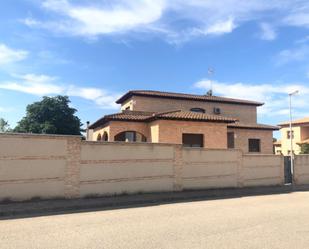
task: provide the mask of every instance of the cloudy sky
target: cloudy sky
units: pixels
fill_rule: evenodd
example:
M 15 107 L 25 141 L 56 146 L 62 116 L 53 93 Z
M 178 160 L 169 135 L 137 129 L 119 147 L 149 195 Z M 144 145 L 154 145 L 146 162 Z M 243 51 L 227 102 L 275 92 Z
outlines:
M 259 122 L 274 124 L 288 119 L 288 103 L 287 94 L 297 88 L 301 93 L 293 98 L 295 117 L 309 115 L 309 2 L 302 0 L 163 0 L 93 0 L 13 0 L 1 1 L 0 16 L 0 116 L 8 120 L 13 127 L 24 114 L 26 105 L 41 99 L 43 95 L 51 96 L 59 94 L 69 95 L 82 121 L 94 121 L 106 113 L 117 112 L 119 107 L 114 103 L 115 99 L 130 89 L 144 89 L 203 94 L 208 90 L 212 81 L 215 95 L 262 101 L 266 103 L 259 111 Z M 209 76 L 207 68 L 214 68 L 214 73 Z

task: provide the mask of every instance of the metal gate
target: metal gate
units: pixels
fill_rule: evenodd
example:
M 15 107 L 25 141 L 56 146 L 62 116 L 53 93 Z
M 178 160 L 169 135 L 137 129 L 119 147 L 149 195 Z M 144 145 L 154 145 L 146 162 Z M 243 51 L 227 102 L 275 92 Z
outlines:
M 287 184 L 292 183 L 292 179 L 294 178 L 292 178 L 291 163 L 291 157 L 289 156 L 285 156 L 284 159 L 284 170 L 285 184 Z

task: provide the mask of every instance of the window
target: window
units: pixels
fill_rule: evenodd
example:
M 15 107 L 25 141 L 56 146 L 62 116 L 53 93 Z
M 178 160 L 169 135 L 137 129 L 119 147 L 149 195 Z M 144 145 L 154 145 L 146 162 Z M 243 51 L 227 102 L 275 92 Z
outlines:
M 287 131 L 287 139 L 290 139 L 291 138 L 290 133 L 291 135 L 290 131 Z M 292 139 L 294 139 L 294 131 L 292 131 Z
M 146 137 L 142 134 L 135 131 L 127 131 L 119 133 L 114 137 L 115 142 L 116 141 L 134 142 L 145 142 L 147 141 Z
M 201 108 L 191 108 L 190 111 L 193 112 L 205 113 L 206 112 L 205 109 Z
M 227 144 L 229 149 L 231 149 L 235 148 L 235 141 L 234 132 L 228 132 L 227 135 Z
M 129 132 L 125 132 L 125 141 L 128 142 L 132 142 L 136 141 L 135 136 L 135 132 L 131 131 L 127 131 Z
M 215 114 L 219 114 L 217 115 L 221 114 L 221 110 L 222 109 L 218 108 L 215 107 L 213 111 L 214 113 Z
M 204 135 L 202 134 L 182 134 L 182 142 L 184 147 L 203 147 L 203 141 Z
M 250 139 L 248 140 L 249 146 L 249 152 L 260 152 L 260 139 Z

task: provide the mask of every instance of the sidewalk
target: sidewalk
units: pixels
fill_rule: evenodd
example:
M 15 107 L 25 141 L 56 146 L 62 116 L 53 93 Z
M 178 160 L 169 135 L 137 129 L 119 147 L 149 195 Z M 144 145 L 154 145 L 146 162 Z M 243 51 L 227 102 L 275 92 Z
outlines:
M 93 198 L 77 199 L 68 200 L 64 199 L 46 200 L 37 200 L 22 202 L 0 203 L 0 219 L 6 219 L 23 217 L 48 215 L 64 213 L 70 213 L 94 210 L 126 208 L 141 206 L 148 206 L 177 202 L 188 202 L 198 200 L 205 200 L 231 198 L 246 196 L 288 193 L 296 191 L 309 191 L 309 186 L 299 186 L 285 185 L 287 186 L 265 187 L 252 188 L 230 189 L 202 190 L 175 192 L 155 193 L 120 196 L 104 197 Z

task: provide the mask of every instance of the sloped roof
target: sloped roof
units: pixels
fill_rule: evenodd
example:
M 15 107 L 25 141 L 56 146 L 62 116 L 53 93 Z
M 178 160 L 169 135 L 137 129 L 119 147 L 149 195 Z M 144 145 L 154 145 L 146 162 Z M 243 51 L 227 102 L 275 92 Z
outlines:
M 302 125 L 309 124 L 309 117 L 305 117 L 300 119 L 294 120 L 293 119 L 292 124 L 295 125 Z M 289 121 L 285 121 L 287 122 L 284 122 L 278 125 L 281 126 L 287 126 L 291 123 Z
M 279 127 L 270 125 L 262 124 L 253 124 L 247 123 L 235 122 L 237 123 L 230 124 L 229 123 L 228 128 L 232 128 L 247 129 L 253 129 L 270 130 L 279 130 Z
M 130 121 L 128 120 L 137 121 L 144 121 L 153 116 L 154 114 L 153 112 L 149 112 L 133 111 L 122 111 L 124 112 L 107 115 L 102 118 L 104 118 L 108 120 L 121 120 Z
M 166 98 L 175 99 L 190 100 L 203 101 L 212 102 L 229 103 L 234 104 L 249 105 L 260 106 L 264 104 L 265 103 L 260 102 L 252 101 L 247 100 L 230 98 L 217 96 L 200 95 L 188 94 L 181 93 L 165 92 L 160 91 L 144 90 L 132 90 L 123 95 L 123 96 L 116 101 L 117 105 L 122 103 L 128 99 L 133 96 L 142 96 L 153 97 Z
M 211 115 L 203 113 L 185 111 L 181 111 L 180 110 L 176 111 L 161 113 L 156 114 L 152 117 L 155 119 L 162 119 L 181 120 L 190 120 L 203 121 L 207 121 L 222 122 L 231 123 L 237 121 L 237 119 L 216 115 Z
M 303 140 L 297 144 L 309 144 L 309 138 L 308 138 L 304 140 Z
M 210 115 L 203 113 L 190 112 L 186 111 L 176 110 L 172 110 L 174 111 L 155 113 L 157 112 L 151 112 L 129 111 L 124 111 L 120 113 L 113 114 L 104 116 L 104 117 L 98 120 L 89 126 L 90 129 L 93 129 L 109 121 L 120 121 L 149 122 L 160 119 L 171 120 L 185 120 L 189 121 L 212 122 L 216 122 L 233 123 L 238 120 L 231 118 L 215 115 Z

